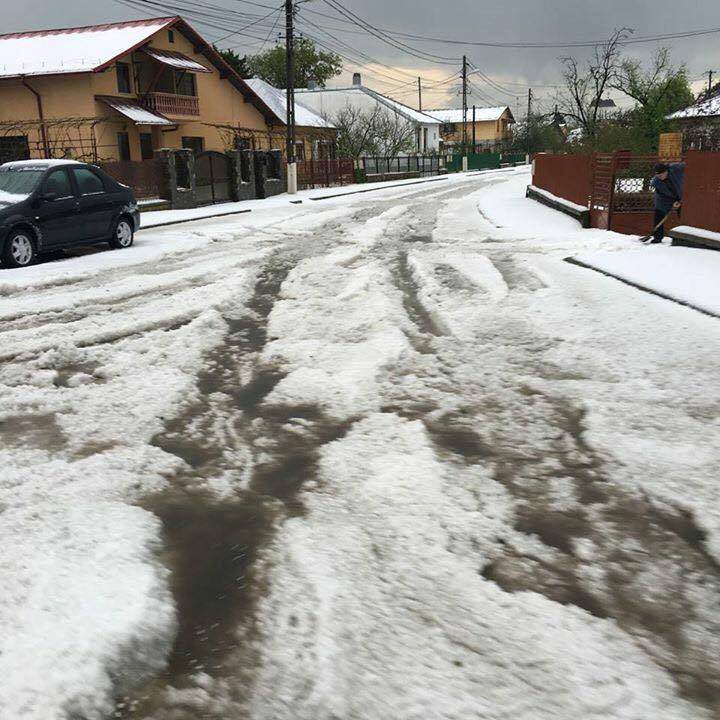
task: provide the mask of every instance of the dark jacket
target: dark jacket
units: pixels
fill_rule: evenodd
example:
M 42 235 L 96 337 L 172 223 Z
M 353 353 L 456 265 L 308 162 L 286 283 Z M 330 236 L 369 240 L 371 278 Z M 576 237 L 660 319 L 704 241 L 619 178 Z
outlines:
M 651 185 L 655 190 L 654 196 L 655 208 L 665 214 L 669 213 L 672 208 L 674 203 L 682 200 L 684 181 L 685 163 L 674 163 L 669 166 L 668 178 L 664 181 L 655 176 L 652 180 Z

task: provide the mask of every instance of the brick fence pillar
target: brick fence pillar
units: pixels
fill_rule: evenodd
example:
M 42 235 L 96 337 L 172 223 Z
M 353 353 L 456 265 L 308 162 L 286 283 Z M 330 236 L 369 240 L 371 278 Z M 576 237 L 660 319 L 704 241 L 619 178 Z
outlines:
M 265 190 L 264 197 L 269 197 L 287 192 L 287 167 L 280 150 L 272 150 L 266 153 L 266 175 L 264 184 Z
M 163 196 L 170 202 L 172 209 L 183 209 L 197 207 L 196 188 L 195 158 L 192 150 L 184 149 L 164 148 L 156 151 L 155 155 L 162 162 L 163 182 Z
M 252 151 L 244 150 L 232 150 L 226 152 L 232 163 L 232 185 L 233 199 L 240 201 L 255 199 L 256 193 Z

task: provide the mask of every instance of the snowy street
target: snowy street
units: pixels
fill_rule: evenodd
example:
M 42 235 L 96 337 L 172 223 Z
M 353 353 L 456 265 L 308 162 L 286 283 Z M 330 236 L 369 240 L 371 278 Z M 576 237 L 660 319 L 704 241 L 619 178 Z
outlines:
M 0 716 L 9 720 L 451 720 L 720 719 L 720 392 L 720 320 L 564 260 L 579 253 L 674 252 L 675 248 L 641 248 L 628 236 L 581 228 L 576 221 L 524 197 L 530 169 L 520 167 L 296 205 L 275 198 L 245 214 L 142 230 L 131 250 L 81 253 L 0 274 Z

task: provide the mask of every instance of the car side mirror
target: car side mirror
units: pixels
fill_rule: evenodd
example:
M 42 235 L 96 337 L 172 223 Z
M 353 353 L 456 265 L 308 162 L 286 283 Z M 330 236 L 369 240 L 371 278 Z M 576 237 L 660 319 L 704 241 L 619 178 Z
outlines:
M 45 202 L 52 202 L 58 199 L 58 194 L 53 192 L 47 192 L 42 194 L 40 199 Z

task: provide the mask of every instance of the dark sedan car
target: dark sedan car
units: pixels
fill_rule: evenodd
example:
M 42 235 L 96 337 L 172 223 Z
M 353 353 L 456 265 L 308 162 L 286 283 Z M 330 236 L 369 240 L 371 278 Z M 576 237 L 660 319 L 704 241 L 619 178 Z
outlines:
M 60 160 L 28 160 L 0 165 L 0 258 L 6 267 L 23 267 L 31 264 L 38 254 L 59 249 L 108 242 L 112 248 L 128 248 L 133 244 L 134 234 L 140 227 L 140 214 L 131 189 L 121 184 L 94 165 Z

